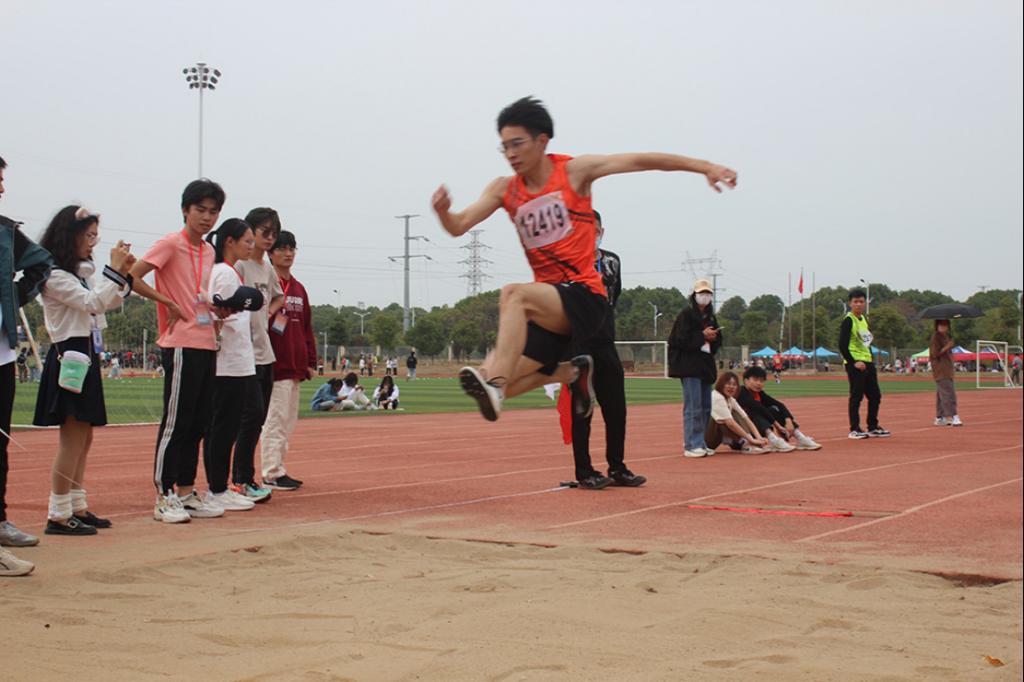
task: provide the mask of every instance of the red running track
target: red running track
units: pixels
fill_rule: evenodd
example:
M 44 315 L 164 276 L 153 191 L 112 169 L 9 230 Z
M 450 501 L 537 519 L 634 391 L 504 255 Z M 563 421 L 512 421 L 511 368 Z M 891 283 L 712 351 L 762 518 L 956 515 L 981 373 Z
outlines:
M 679 405 L 630 407 L 626 464 L 650 478 L 645 488 L 590 491 L 558 488 L 558 481 L 572 477 L 571 451 L 561 443 L 555 410 L 514 411 L 493 425 L 474 414 L 424 415 L 339 415 L 334 419 L 301 420 L 293 437 L 288 471 L 306 482 L 299 492 L 276 491 L 272 501 L 249 512 L 172 527 L 150 520 L 154 491 L 150 484 L 155 427 L 110 427 L 97 429 L 86 482 L 92 509 L 117 523 L 98 538 L 45 537 L 44 543 L 56 553 L 77 543 L 128 543 L 156 539 L 162 547 L 201 538 L 237 545 L 258 543 L 262 532 L 310 533 L 328 523 L 377 531 L 515 542 L 595 545 L 609 550 L 741 553 L 867 563 L 941 573 L 1019 579 L 1022 575 L 1022 395 L 1018 390 L 963 391 L 959 397 L 965 428 L 932 427 L 934 398 L 928 393 L 887 395 L 882 402 L 882 424 L 894 432 L 894 438 L 847 441 L 844 398 L 801 398 L 788 403 L 806 430 L 826 446 L 822 451 L 754 456 L 728 453 L 697 460 L 681 458 L 681 410 Z M 15 433 L 25 451 L 12 446 L 8 498 L 10 519 L 27 530 L 39 532 L 45 522 L 49 469 L 58 438 L 55 430 Z M 595 417 L 593 449 L 596 465 L 604 453 L 601 417 Z

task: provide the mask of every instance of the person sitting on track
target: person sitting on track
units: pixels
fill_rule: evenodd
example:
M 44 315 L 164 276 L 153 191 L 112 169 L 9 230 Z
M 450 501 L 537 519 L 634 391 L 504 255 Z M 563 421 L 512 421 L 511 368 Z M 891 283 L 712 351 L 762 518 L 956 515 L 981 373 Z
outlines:
M 817 450 L 823 447 L 801 431 L 799 425 L 785 404 L 768 395 L 763 389 L 768 376 L 763 368 L 751 367 L 743 372 L 744 386 L 739 390 L 738 402 L 754 423 L 760 434 L 768 439 L 773 451 Z M 795 443 L 790 443 L 791 438 Z
M 530 284 L 508 284 L 501 290 L 498 333 L 494 350 L 480 368 L 466 367 L 459 372 L 462 389 L 477 402 L 483 416 L 492 422 L 498 419 L 503 401 L 553 381 L 570 384 L 578 380 L 586 390 L 577 391 L 573 409 L 584 416 L 592 413 L 591 362 L 585 355 L 568 360 L 572 342 L 585 342 L 598 331 L 608 310 L 607 296 L 599 273 L 594 269 L 595 231 L 590 188 L 595 181 L 609 175 L 649 170 L 686 171 L 704 174 L 714 191 L 721 191 L 719 183 L 735 188 L 737 173 L 723 166 L 672 154 L 630 154 L 571 156 L 547 154 L 547 145 L 554 135 L 552 118 L 540 101 L 527 96 L 506 107 L 498 116 L 499 149 L 516 175 L 496 178 L 486 188 L 480 198 L 461 212 L 451 213 L 451 197 L 443 185 L 434 192 L 432 206 L 446 232 L 459 237 L 503 207 L 514 223 L 536 280 Z
M 343 379 L 335 377 L 330 379 L 317 389 L 311 400 L 311 409 L 314 411 L 333 411 L 341 409 L 341 399 L 337 396 L 343 385 Z
M 397 411 L 399 403 L 399 390 L 397 386 L 394 382 L 393 375 L 386 375 L 375 389 L 373 395 L 373 404 L 379 408 L 385 410 L 389 409 Z
M 739 390 L 739 379 L 735 373 L 726 371 L 720 375 L 715 384 L 711 399 L 711 415 L 707 425 L 704 440 L 710 454 L 714 454 L 715 449 L 722 443 L 726 443 L 731 449 L 750 454 L 762 454 L 767 452 L 768 440 L 759 436 L 756 427 L 736 400 Z

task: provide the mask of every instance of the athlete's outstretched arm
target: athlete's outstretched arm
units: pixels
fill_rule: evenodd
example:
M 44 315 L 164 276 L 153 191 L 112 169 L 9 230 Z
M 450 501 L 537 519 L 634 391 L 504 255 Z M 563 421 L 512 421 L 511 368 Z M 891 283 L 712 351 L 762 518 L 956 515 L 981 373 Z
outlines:
M 503 195 L 509 179 L 499 177 L 487 185 L 481 196 L 473 203 L 461 212 L 450 212 L 451 200 L 447 188 L 443 185 L 436 190 L 432 198 L 432 206 L 445 230 L 453 236 L 460 236 L 464 234 L 476 225 L 485 220 L 501 207 Z
M 737 176 L 736 172 L 724 166 L 707 161 L 678 155 L 663 153 L 625 153 L 609 155 L 585 155 L 574 158 L 569 162 L 567 169 L 575 187 L 589 194 L 590 184 L 595 180 L 610 175 L 653 170 L 668 171 L 683 171 L 699 173 L 705 176 L 710 186 L 717 192 L 722 192 L 719 182 L 728 188 L 736 188 Z

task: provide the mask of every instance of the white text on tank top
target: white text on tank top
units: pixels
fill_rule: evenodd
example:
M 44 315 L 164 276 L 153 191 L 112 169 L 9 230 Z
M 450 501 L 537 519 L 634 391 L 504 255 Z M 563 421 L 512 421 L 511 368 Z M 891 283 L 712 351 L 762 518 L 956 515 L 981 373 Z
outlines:
M 561 191 L 555 191 L 536 198 L 519 206 L 516 211 L 515 224 L 523 246 L 527 249 L 534 249 L 544 247 L 559 241 L 571 234 L 573 229 L 568 210 L 564 202 Z

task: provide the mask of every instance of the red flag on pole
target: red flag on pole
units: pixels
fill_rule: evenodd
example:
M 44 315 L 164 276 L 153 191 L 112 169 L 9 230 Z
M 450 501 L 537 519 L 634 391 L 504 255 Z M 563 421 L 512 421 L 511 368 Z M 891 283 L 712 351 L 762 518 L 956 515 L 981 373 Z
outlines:
M 563 384 L 559 392 L 559 396 L 557 404 L 557 410 L 559 414 L 559 420 L 562 431 L 564 444 L 572 444 L 572 402 L 570 389 L 568 385 Z
M 804 287 L 803 272 L 801 268 L 801 270 L 800 277 L 797 288 L 799 293 L 802 295 L 804 291 Z

